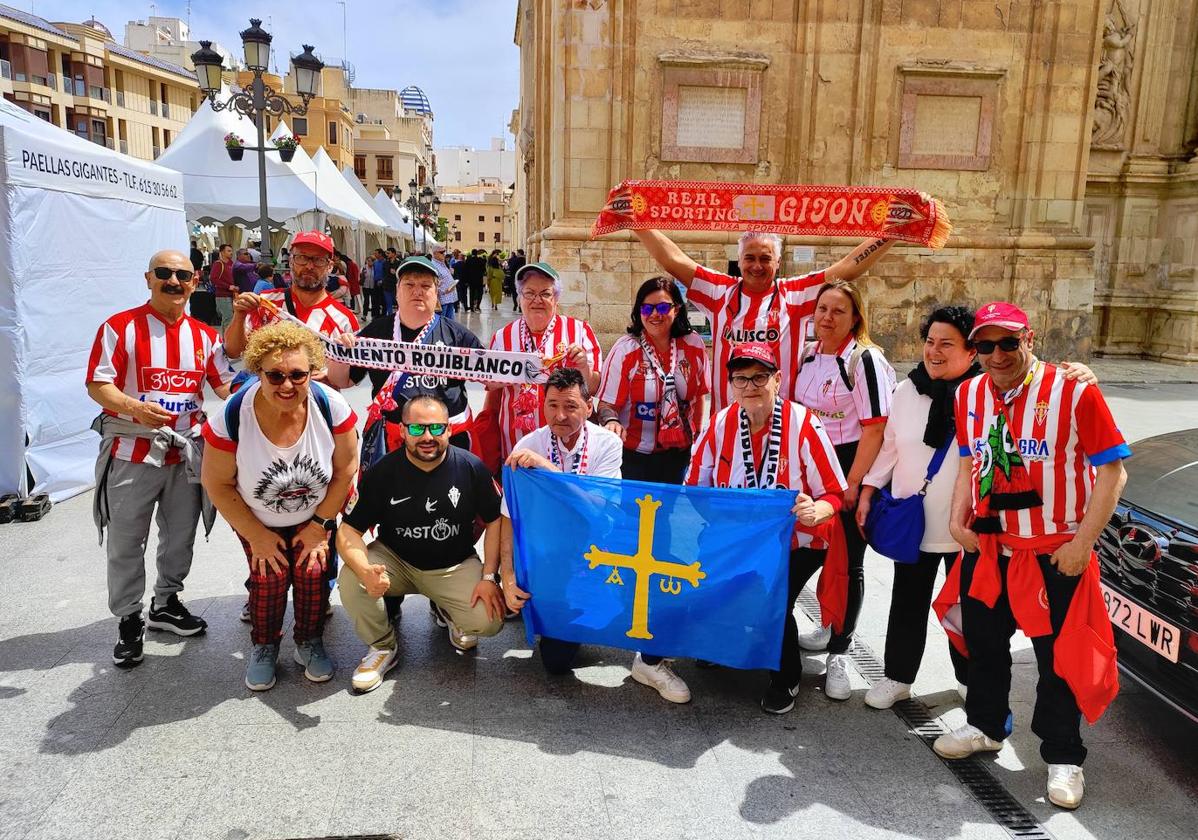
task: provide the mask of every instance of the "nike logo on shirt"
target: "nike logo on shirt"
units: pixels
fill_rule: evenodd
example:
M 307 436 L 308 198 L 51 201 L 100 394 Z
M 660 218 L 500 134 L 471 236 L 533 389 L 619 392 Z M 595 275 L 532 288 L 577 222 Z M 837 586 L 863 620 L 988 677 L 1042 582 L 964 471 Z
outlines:
M 404 497 L 400 499 L 391 498 L 390 504 L 395 505 L 399 504 L 410 499 L 412 497 Z

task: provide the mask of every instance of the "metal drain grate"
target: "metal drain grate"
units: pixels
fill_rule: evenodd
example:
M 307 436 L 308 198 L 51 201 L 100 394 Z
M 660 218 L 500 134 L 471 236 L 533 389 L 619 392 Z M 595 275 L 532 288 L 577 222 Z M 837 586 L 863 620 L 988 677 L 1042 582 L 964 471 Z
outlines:
M 972 756 L 964 759 L 950 760 L 940 759 L 961 784 L 1007 833 L 1020 840 L 1054 840 L 1053 835 L 1007 791 L 978 757 Z M 891 709 L 930 750 L 933 742 L 948 731 L 923 702 L 915 699 L 906 699 L 895 704 Z M 884 678 L 884 663 L 868 646 L 855 639 L 849 654 L 858 670 L 872 685 Z M 819 604 L 812 590 L 806 587 L 799 595 L 799 604 L 810 619 L 815 620 L 819 613 Z

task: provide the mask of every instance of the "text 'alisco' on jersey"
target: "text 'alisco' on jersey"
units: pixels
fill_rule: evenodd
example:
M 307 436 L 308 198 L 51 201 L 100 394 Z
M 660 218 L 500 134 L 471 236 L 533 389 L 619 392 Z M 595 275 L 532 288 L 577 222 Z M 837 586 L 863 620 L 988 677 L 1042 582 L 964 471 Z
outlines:
M 423 570 L 443 569 L 456 565 L 475 554 L 474 524 L 476 516 L 489 524 L 500 516 L 500 495 L 490 473 L 474 454 L 450 445 L 442 463 L 428 473 L 411 463 L 404 448 L 390 452 L 363 474 L 356 503 L 344 520 L 351 527 L 363 533 L 377 526 L 377 538 L 408 564 Z
M 823 270 L 796 277 L 777 279 L 771 287 L 760 293 L 749 293 L 741 280 L 698 265 L 686 298 L 711 320 L 713 355 L 711 370 L 712 417 L 734 400 L 725 366 L 735 345 L 747 342 L 766 342 L 774 349 L 782 373 L 780 394 L 785 399 L 793 399 L 793 389 L 803 350 L 802 319 L 814 313 L 816 297 L 826 278 Z

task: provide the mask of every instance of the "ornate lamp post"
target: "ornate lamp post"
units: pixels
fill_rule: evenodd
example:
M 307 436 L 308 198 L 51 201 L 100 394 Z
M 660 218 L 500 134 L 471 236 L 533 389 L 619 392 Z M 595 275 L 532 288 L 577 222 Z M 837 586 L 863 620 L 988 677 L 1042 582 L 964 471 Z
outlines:
M 254 121 L 257 134 L 257 146 L 240 148 L 258 152 L 259 199 L 260 207 L 261 251 L 264 256 L 271 257 L 269 229 L 265 152 L 277 150 L 275 146 L 265 146 L 265 116 L 279 117 L 285 114 L 306 115 L 310 101 L 318 91 L 323 63 L 313 54 L 311 45 L 304 45 L 304 51 L 291 59 L 296 79 L 296 88 L 303 104 L 295 106 L 265 83 L 263 75 L 269 68 L 272 35 L 261 28 L 261 19 L 250 19 L 251 27 L 241 32 L 246 67 L 253 72 L 253 80 L 248 89 L 232 94 L 227 101 L 220 101 L 222 62 L 221 56 L 211 48 L 211 41 L 200 41 L 201 48 L 192 57 L 199 88 L 216 111 L 230 109 Z
M 426 236 L 423 248 L 423 253 L 428 254 L 427 239 L 427 227 L 422 220 L 430 214 L 436 216 L 439 212 L 441 202 L 431 187 L 426 186 L 417 193 L 418 185 L 414 177 L 409 183 L 409 197 L 405 203 L 410 212 L 412 220 L 412 233 L 414 244 L 416 237 L 416 220 L 419 215 L 422 219 L 421 225 L 426 229 Z

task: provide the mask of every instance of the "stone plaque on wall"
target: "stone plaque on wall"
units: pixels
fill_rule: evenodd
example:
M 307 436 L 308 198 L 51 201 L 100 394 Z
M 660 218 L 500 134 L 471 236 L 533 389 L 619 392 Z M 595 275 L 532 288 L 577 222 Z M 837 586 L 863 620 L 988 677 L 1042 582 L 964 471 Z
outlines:
M 663 66 L 661 141 L 661 159 L 668 161 L 757 164 L 761 113 L 761 69 L 753 69 L 704 66 L 702 60 L 689 59 L 684 66 Z
M 747 90 L 743 88 L 730 88 L 683 85 L 678 87 L 676 141 L 679 146 L 699 147 L 713 149 L 740 149 L 744 144 Z
M 900 68 L 901 88 L 899 145 L 897 164 L 899 168 L 926 169 L 986 170 L 990 168 L 1000 71 L 959 68 L 936 70 L 921 68 Z

